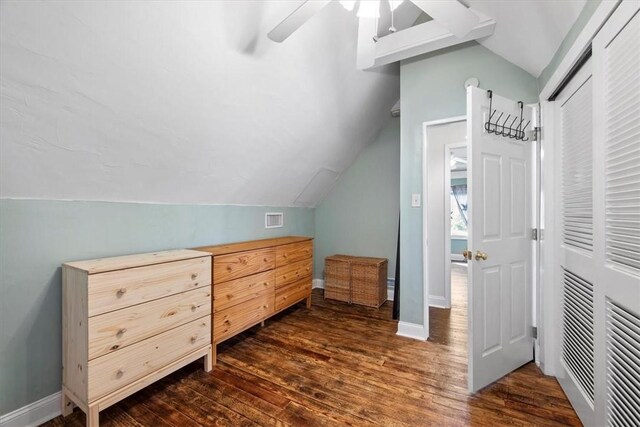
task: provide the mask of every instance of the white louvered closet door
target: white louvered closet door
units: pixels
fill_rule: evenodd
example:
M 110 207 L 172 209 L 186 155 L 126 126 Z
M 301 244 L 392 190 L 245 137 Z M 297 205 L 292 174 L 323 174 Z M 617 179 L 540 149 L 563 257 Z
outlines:
M 560 147 L 560 160 L 557 164 L 556 176 L 560 178 L 559 199 L 557 205 L 561 219 L 561 234 L 559 255 L 560 271 L 559 281 L 561 289 L 560 318 L 562 322 L 560 338 L 560 364 L 562 368 L 558 375 L 558 379 L 581 419 L 594 419 L 595 375 L 594 346 L 594 285 L 595 281 L 593 219 L 593 183 L 597 176 L 593 168 L 593 84 L 591 64 L 588 60 L 565 88 L 557 99 L 557 137 Z
M 596 274 L 594 291 L 596 367 L 596 417 L 600 425 L 619 426 L 640 426 L 640 15 L 638 2 L 628 1 L 621 4 L 593 41 L 594 119 L 594 167 L 596 171 L 594 183 L 594 253 Z

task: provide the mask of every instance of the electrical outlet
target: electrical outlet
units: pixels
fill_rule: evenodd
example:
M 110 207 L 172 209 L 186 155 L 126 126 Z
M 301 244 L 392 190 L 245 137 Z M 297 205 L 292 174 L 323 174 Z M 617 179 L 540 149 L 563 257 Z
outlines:
M 420 207 L 421 205 L 421 196 L 419 193 L 415 193 L 413 194 L 412 195 L 412 199 L 411 203 L 412 207 Z

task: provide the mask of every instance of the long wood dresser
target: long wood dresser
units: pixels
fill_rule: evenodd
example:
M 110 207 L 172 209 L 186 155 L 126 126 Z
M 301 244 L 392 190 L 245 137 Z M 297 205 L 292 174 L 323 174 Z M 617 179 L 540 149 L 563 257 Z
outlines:
M 66 263 L 63 267 L 62 311 L 63 315 L 63 369 L 62 412 L 64 416 L 71 414 L 74 403 L 85 412 L 88 426 L 97 426 L 100 411 L 196 359 L 204 357 L 205 371 L 212 370 L 211 319 L 211 257 L 210 253 L 191 250 L 170 251 Z
M 301 301 L 306 300 L 307 307 L 311 307 L 311 297 L 313 262 L 313 238 L 289 236 L 285 237 L 195 248 L 196 250 L 208 252 L 213 255 L 212 275 L 213 281 L 213 325 L 212 329 L 213 343 L 213 359 L 215 364 L 216 345 L 237 334 L 261 322 L 279 312 Z

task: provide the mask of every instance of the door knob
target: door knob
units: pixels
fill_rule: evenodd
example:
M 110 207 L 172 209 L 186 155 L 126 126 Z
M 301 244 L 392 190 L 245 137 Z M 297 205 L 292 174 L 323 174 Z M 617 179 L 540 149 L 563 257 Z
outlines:
M 475 255 L 475 259 L 478 260 L 487 260 L 488 257 L 487 254 L 478 250 L 477 250 Z
M 473 256 L 472 251 L 468 250 L 464 250 L 462 254 L 463 254 L 464 259 L 467 260 L 471 261 Z

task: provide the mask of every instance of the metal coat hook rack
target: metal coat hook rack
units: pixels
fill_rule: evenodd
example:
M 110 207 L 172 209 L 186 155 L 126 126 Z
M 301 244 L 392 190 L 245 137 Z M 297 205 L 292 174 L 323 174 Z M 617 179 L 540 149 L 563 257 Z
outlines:
M 518 101 L 520 112 L 518 117 L 517 113 L 512 120 L 512 114 L 508 114 L 507 116 L 503 121 L 504 112 L 500 112 L 499 116 L 493 121 L 494 116 L 499 112 L 492 108 L 492 90 L 487 90 L 490 102 L 489 109 L 489 117 L 484 126 L 485 130 L 489 133 L 492 133 L 499 136 L 506 137 L 520 141 L 528 141 L 529 139 L 526 135 L 526 130 L 530 123 L 530 120 L 523 125 L 524 121 L 523 114 L 524 105 L 522 101 Z

